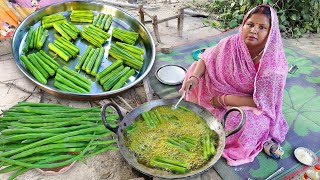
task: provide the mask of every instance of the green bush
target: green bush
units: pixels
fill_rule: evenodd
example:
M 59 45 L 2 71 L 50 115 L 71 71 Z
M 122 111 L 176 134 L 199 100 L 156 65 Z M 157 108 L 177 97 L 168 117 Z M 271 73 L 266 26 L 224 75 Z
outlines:
M 253 0 L 213 0 L 205 3 L 201 3 L 201 7 L 211 13 L 217 14 L 214 21 L 206 20 L 207 24 L 209 21 L 213 27 L 228 29 L 236 27 L 241 24 L 245 13 L 254 7 L 260 4 L 268 4 L 274 8 L 277 12 L 279 19 L 280 27 L 281 31 L 285 37 L 294 38 L 300 37 L 306 33 L 320 33 L 320 0 Z M 194 0 L 194 3 L 197 3 L 196 0 Z

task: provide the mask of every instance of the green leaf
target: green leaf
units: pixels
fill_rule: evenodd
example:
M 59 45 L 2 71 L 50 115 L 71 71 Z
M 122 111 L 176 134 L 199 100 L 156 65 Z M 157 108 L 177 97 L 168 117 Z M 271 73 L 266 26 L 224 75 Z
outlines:
M 284 25 L 280 24 L 280 26 L 279 26 L 282 31 L 285 31 L 286 29 L 286 27 Z
M 240 14 L 242 15 L 238 15 L 236 16 L 238 24 L 241 24 L 243 20 L 244 16 L 244 14 Z
M 219 23 L 216 21 L 212 21 L 211 24 L 212 27 L 219 27 Z
M 238 10 L 235 11 L 231 14 L 235 17 L 239 15 L 240 13 L 240 11 Z
M 223 22 L 221 24 L 220 22 L 220 27 L 225 28 L 227 27 L 227 24 Z
M 284 25 L 288 26 L 290 24 L 289 21 L 285 20 L 281 23 Z
M 308 14 L 302 14 L 302 16 L 305 21 L 309 21 L 310 19 L 310 15 Z
M 209 21 L 206 17 L 206 19 L 203 19 L 202 22 L 204 26 L 208 26 L 209 25 Z
M 307 31 L 306 28 L 302 28 L 301 30 L 300 28 L 300 32 L 303 34 Z
M 244 0 L 240 0 L 239 3 L 241 7 L 244 3 Z
M 286 20 L 286 16 L 284 14 L 280 16 L 280 21 L 281 23 L 285 21 Z
M 320 121 L 317 120 L 320 116 L 320 101 L 320 96 L 317 96 L 317 92 L 315 88 L 311 87 L 307 87 L 305 88 L 297 85 L 293 85 L 289 90 L 285 89 L 284 95 L 283 108 L 284 115 L 291 129 L 293 129 L 296 134 L 300 136 L 305 136 L 310 133 L 308 131 L 320 132 Z
M 299 18 L 300 17 L 295 14 L 292 14 L 290 17 L 293 21 L 297 21 Z
M 320 21 L 315 19 L 313 23 L 313 24 L 315 27 L 319 26 L 320 27 L 319 25 Z
M 234 28 L 238 25 L 237 20 L 233 19 L 232 21 L 231 19 L 229 26 L 231 27 L 229 28 Z
M 240 11 L 242 13 L 244 13 L 246 9 L 246 5 L 242 5 Z M 240 5 L 241 5 L 241 4 L 240 3 Z
M 298 37 L 296 38 L 301 37 L 302 34 L 299 28 L 294 28 L 294 37 Z
M 266 4 L 269 4 L 272 8 L 274 5 L 274 4 L 272 0 L 268 0 L 268 3 Z

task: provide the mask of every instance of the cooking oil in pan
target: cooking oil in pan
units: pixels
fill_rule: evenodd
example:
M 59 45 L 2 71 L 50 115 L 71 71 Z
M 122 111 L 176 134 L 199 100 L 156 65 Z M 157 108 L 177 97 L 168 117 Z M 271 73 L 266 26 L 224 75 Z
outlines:
M 135 154 L 139 162 L 147 166 L 150 166 L 150 160 L 156 157 L 161 157 L 181 162 L 187 165 L 188 172 L 189 171 L 196 169 L 204 165 L 210 158 L 204 156 L 204 144 L 202 140 L 206 137 L 210 138 L 210 142 L 216 147 L 218 146 L 218 135 L 208 127 L 207 123 L 196 113 L 181 106 L 178 109 L 174 110 L 169 106 L 159 106 L 152 109 L 151 112 L 157 112 L 161 119 L 161 122 L 156 123 L 156 127 L 152 127 L 148 126 L 148 122 L 140 115 L 135 120 L 127 129 L 127 135 L 124 140 L 127 148 Z M 176 146 L 176 142 L 183 144 L 180 146 Z M 191 145 L 187 146 L 189 141 L 190 140 Z

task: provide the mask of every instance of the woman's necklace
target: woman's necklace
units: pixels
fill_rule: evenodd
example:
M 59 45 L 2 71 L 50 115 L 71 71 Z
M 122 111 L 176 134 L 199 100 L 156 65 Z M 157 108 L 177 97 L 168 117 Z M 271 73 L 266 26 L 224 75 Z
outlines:
M 256 56 L 251 60 L 253 61 L 259 57 L 262 53 L 264 49 L 262 49 L 257 56 Z

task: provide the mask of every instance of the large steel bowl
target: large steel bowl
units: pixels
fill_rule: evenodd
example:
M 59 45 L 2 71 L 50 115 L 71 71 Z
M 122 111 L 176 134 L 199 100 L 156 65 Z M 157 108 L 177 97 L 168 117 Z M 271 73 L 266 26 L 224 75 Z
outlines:
M 127 90 L 138 83 L 148 74 L 151 69 L 155 59 L 155 54 L 156 52 L 154 42 L 151 35 L 145 26 L 135 18 L 124 11 L 110 5 L 100 3 L 84 1 L 69 1 L 67 2 L 59 3 L 44 7 L 41 9 L 29 15 L 17 28 L 12 41 L 12 51 L 18 67 L 25 75 L 41 89 L 52 95 L 69 99 L 80 100 L 94 100 L 103 99 L 107 97 Z M 140 34 L 139 38 L 136 43 L 135 46 L 139 47 L 145 50 L 143 67 L 132 77 L 127 82 L 124 87 L 116 90 L 104 92 L 101 85 L 97 83 L 94 77 L 81 72 L 80 73 L 92 81 L 92 87 L 90 93 L 85 94 L 68 92 L 60 90 L 54 87 L 53 82 L 53 77 L 49 78 L 46 85 L 42 84 L 35 79 L 29 70 L 28 71 L 19 57 L 23 52 L 22 50 L 25 44 L 25 40 L 29 29 L 32 26 L 37 27 L 41 25 L 41 17 L 57 13 L 61 13 L 70 21 L 69 15 L 70 17 L 71 10 L 92 10 L 96 16 L 99 13 L 111 14 L 114 18 L 108 33 L 111 34 L 113 28 L 116 27 L 137 32 Z M 107 42 L 102 46 L 106 49 L 103 60 L 99 69 L 98 72 L 102 71 L 106 67 L 110 65 L 112 61 L 108 59 L 108 52 L 111 42 L 116 42 L 115 38 L 109 38 Z M 45 43 L 41 49 L 53 56 L 54 56 L 53 52 L 49 51 L 47 45 L 55 39 L 54 36 L 55 31 L 53 27 L 49 29 L 49 35 Z M 73 69 L 80 57 L 79 56 L 67 62 L 64 61 L 58 57 L 57 58 L 58 63 L 62 66 L 65 65 Z M 91 44 L 78 37 L 74 43 L 80 48 L 80 56 L 84 53 L 86 46 Z M 88 23 L 74 23 L 78 28 L 82 30 L 82 25 L 88 25 Z

